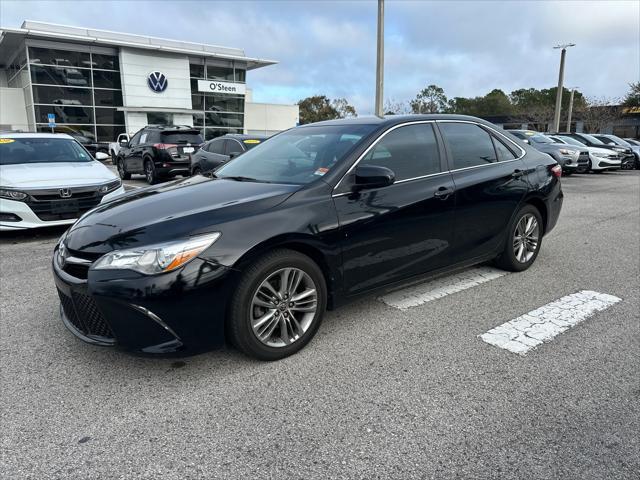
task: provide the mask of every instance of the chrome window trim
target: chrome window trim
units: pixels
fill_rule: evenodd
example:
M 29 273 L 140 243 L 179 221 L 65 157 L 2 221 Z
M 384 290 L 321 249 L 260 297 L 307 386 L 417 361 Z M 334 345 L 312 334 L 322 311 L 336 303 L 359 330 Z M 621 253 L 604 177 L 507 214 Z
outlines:
M 445 119 L 440 120 L 435 119 L 433 120 L 422 120 L 403 123 L 394 126 L 382 133 L 358 158 L 344 175 L 340 179 L 332 191 L 333 192 L 340 186 L 345 177 L 351 173 L 359 163 L 380 140 L 390 132 L 400 127 L 418 124 L 437 123 L 465 123 L 475 125 L 481 128 L 487 129 L 500 138 L 514 147 L 520 152 L 520 156 L 514 159 L 494 162 L 489 164 L 453 169 L 426 175 L 400 180 L 393 184 L 397 184 L 444 174 L 501 164 L 512 162 L 520 160 L 526 155 L 526 151 L 502 133 L 490 126 L 477 122 L 467 120 Z M 350 194 L 352 192 L 344 192 L 342 193 L 332 193 L 332 197 L 338 197 Z
M 362 153 L 340 179 L 332 191 L 332 198 L 333 197 L 341 196 L 346 194 L 350 194 L 352 192 L 345 192 L 337 194 L 333 194 L 333 193 L 341 184 L 345 177 L 351 173 L 362 159 L 368 154 L 370 150 L 376 146 L 387 134 L 398 128 L 411 125 L 420 124 L 435 123 L 435 120 L 422 120 L 418 121 L 412 121 L 395 125 L 384 132 Z M 425 177 L 430 176 L 435 174 L 428 174 L 428 175 L 416 177 L 408 179 L 399 180 L 398 182 L 394 182 L 394 184 Z M 436 174 L 447 173 L 445 172 L 437 172 Z

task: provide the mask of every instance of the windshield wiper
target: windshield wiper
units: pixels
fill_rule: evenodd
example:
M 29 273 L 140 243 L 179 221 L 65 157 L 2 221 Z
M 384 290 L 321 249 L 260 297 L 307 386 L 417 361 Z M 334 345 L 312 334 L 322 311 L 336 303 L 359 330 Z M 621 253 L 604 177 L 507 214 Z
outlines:
M 237 181 L 255 182 L 264 183 L 271 183 L 266 181 L 257 179 L 251 177 L 243 176 L 221 176 L 223 177 L 218 177 L 216 178 L 223 179 L 227 179 Z

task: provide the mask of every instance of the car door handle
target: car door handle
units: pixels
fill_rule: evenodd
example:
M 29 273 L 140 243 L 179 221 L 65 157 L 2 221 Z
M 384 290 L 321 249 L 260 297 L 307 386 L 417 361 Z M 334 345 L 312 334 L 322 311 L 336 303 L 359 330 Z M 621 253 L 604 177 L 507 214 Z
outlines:
M 434 193 L 434 197 L 440 200 L 445 200 L 455 191 L 451 188 L 445 187 L 439 187 L 437 191 Z
M 516 169 L 511 175 L 512 178 L 518 178 L 522 177 L 525 173 L 525 172 L 519 169 Z

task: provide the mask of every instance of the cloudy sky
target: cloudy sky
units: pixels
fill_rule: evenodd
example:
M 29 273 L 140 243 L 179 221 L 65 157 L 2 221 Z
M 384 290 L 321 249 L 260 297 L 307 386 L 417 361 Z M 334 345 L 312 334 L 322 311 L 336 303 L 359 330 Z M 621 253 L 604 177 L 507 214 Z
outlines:
M 418 90 L 429 84 L 441 85 L 449 97 L 482 95 L 497 87 L 507 92 L 522 87 L 548 88 L 557 83 L 559 52 L 551 47 L 559 43 L 573 42 L 578 45 L 568 51 L 565 86 L 577 86 L 589 97 L 623 97 L 630 82 L 640 81 L 640 4 L 639 0 L 619 1 L 420 1 L 400 1 L 386 0 L 385 97 L 399 101 L 413 98 Z M 104 29 L 243 48 L 248 56 L 278 60 L 280 64 L 248 73 L 248 80 L 256 101 L 295 103 L 300 99 L 313 94 L 325 94 L 331 97 L 346 97 L 361 114 L 372 113 L 374 100 L 376 32 L 376 1 L 195 1 L 69 1 L 1 0 L 0 5 L 0 26 L 19 27 L 24 19 Z

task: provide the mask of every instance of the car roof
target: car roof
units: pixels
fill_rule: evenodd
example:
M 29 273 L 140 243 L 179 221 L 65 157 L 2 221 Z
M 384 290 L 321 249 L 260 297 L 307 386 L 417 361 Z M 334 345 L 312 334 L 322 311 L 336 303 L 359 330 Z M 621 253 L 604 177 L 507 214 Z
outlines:
M 27 132 L 15 133 L 6 133 L 0 132 L 0 137 L 3 138 L 64 138 L 73 140 L 73 137 L 67 134 L 63 133 L 31 133 Z
M 226 134 L 222 136 L 216 138 L 234 138 L 240 140 L 252 139 L 259 140 L 265 140 L 270 137 L 269 136 L 263 135 L 258 135 L 238 134 Z
M 389 126 L 416 121 L 439 120 L 449 120 L 470 121 L 496 127 L 495 125 L 485 120 L 473 116 L 450 114 L 412 114 L 408 115 L 388 115 L 383 117 L 373 116 L 361 116 L 357 117 L 323 121 L 315 123 L 302 125 L 298 128 L 302 127 L 304 128 L 318 126 L 341 125 L 377 125 L 382 127 Z

